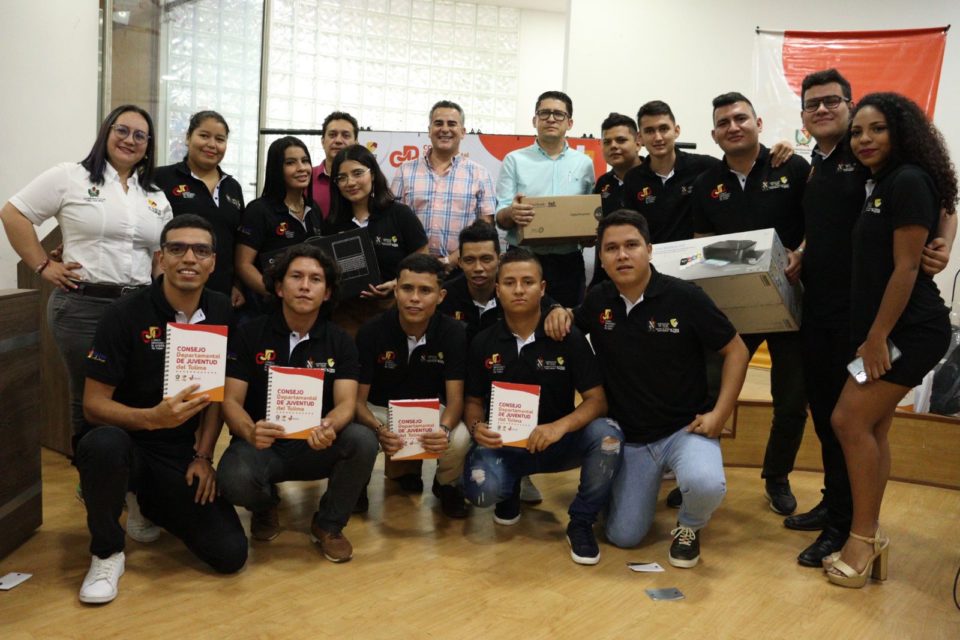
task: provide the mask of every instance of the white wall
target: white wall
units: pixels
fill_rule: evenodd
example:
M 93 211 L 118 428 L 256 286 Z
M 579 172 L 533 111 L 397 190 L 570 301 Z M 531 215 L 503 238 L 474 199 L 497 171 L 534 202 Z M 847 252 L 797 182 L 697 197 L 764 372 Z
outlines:
M 564 63 L 567 22 L 565 13 L 527 9 L 521 9 L 518 80 L 518 96 L 516 108 L 516 134 L 535 135 L 535 130 L 532 121 L 537 96 L 545 91 L 562 89 L 564 81 Z
M 83 159 L 96 135 L 98 78 L 98 0 L 3 0 L 0 5 L 0 86 L 4 97 L 0 101 L 0 143 L 4 160 L 0 172 L 0 203 L 4 203 L 15 193 L 40 172 L 61 161 Z M 18 258 L 9 245 L 4 234 L 0 233 L 0 289 L 16 287 L 16 265 Z
M 749 96 L 752 85 L 752 55 L 756 28 L 831 31 L 917 28 L 960 24 L 960 1 L 940 0 L 905 4 L 900 0 L 806 0 L 802 2 L 758 2 L 754 0 L 678 0 L 658 3 L 651 0 L 570 0 L 569 33 L 564 86 L 575 102 L 576 132 L 589 131 L 599 135 L 599 124 L 611 110 L 635 116 L 638 107 L 648 100 L 662 99 L 671 104 L 682 130 L 681 140 L 698 143 L 698 152 L 719 155 L 719 150 L 710 138 L 712 97 L 727 91 L 740 90 Z M 935 118 L 958 162 L 960 158 L 960 58 L 960 44 L 955 29 L 948 32 Z M 937 280 L 949 303 L 953 275 L 960 266 L 960 242 L 955 244 L 950 266 Z

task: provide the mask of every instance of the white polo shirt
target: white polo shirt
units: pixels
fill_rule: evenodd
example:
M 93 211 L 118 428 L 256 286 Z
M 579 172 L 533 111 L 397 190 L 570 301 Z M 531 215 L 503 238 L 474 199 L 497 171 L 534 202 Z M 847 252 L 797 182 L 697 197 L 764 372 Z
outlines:
M 162 228 L 172 217 L 172 209 L 163 191 L 147 192 L 140 187 L 136 174 L 127 178 L 128 190 L 125 194 L 116 171 L 108 162 L 105 169 L 103 186 L 92 183 L 88 171 L 78 163 L 62 163 L 41 174 L 9 200 L 35 226 L 54 216 L 61 229 L 63 240 L 63 262 L 78 262 L 84 267 L 76 272 L 87 282 L 126 285 L 145 285 L 151 282 L 152 255 L 159 247 Z

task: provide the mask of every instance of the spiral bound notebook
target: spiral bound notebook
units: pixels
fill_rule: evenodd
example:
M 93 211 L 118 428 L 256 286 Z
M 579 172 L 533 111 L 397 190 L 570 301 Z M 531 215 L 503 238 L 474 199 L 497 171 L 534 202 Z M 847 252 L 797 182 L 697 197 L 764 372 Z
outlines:
M 491 430 L 501 435 L 503 446 L 525 447 L 530 434 L 538 424 L 540 385 L 535 385 L 495 381 L 491 384 L 491 396 L 488 426 Z
M 390 431 L 398 434 L 403 441 L 401 449 L 390 458 L 394 460 L 411 460 L 434 459 L 439 458 L 440 454 L 432 453 L 425 451 L 420 442 L 420 437 L 425 434 L 440 431 L 440 402 L 438 398 L 430 399 L 390 400 L 388 404 L 388 427 Z
M 224 325 L 211 325 L 176 323 L 167 323 L 165 344 L 163 397 L 170 397 L 195 383 L 200 385 L 197 391 L 188 397 L 192 398 L 204 394 L 209 394 L 211 402 L 222 402 L 224 395 L 228 327 Z
M 274 366 L 269 369 L 268 376 L 266 420 L 283 427 L 286 433 L 285 438 L 307 439 L 311 430 L 320 425 L 322 417 L 324 370 L 319 368 L 303 368 Z

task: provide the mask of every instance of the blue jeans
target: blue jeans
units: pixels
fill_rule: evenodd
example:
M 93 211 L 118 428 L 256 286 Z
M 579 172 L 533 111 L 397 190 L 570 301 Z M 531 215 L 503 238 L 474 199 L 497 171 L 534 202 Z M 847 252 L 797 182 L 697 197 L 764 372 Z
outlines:
M 333 445 L 323 450 L 312 450 L 304 439 L 278 439 L 267 449 L 259 450 L 242 438 L 234 437 L 221 458 L 217 470 L 217 483 L 222 496 L 232 504 L 254 511 L 262 511 L 279 504 L 280 500 L 275 484 L 286 481 L 305 481 L 329 478 L 327 490 L 320 501 L 315 519 L 318 525 L 326 531 L 336 532 L 345 527 L 360 494 L 369 480 L 379 447 L 377 438 L 373 431 L 356 423 L 350 423 L 338 433 Z
M 606 535 L 609 542 L 619 547 L 634 547 L 642 541 L 653 523 L 658 495 L 664 468 L 668 467 L 675 472 L 678 485 L 683 495 L 683 501 L 678 518 L 679 524 L 698 530 L 707 524 L 713 512 L 721 503 L 726 491 L 725 478 L 719 441 L 690 433 L 683 428 L 667 437 L 649 444 L 625 444 L 622 464 L 613 484 L 608 517 L 606 523 Z
M 623 436 L 617 424 L 605 418 L 598 418 L 580 430 L 567 434 L 543 451 L 533 454 L 523 448 L 505 447 L 494 449 L 474 445 L 469 453 L 464 467 L 463 486 L 465 497 L 477 507 L 488 507 L 513 497 L 519 493 L 519 483 L 523 476 L 564 471 L 580 467 L 580 482 L 577 493 L 568 510 L 571 519 L 581 519 L 594 523 L 597 515 L 607 504 L 613 479 L 620 465 Z

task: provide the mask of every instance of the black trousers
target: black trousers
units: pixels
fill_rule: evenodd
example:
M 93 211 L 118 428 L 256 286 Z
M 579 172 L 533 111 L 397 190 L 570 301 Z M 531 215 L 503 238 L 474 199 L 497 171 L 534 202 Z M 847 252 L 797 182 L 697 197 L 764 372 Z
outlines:
M 793 469 L 797 453 L 800 447 L 807 416 L 807 403 L 803 373 L 803 342 L 798 332 L 779 332 L 762 334 L 747 334 L 742 337 L 752 357 L 762 342 L 767 341 L 771 359 L 770 383 L 773 402 L 773 419 L 763 462 L 762 477 L 772 479 L 786 477 Z
M 571 308 L 578 306 L 583 300 L 585 284 L 585 267 L 582 253 L 577 251 L 566 254 L 536 254 L 542 265 L 546 284 L 546 293 L 563 306 Z
M 810 409 L 816 433 L 821 443 L 822 462 L 824 471 L 824 502 L 827 509 L 829 525 L 844 534 L 849 532 L 852 516 L 852 497 L 844 454 L 831 424 L 831 416 L 839 398 L 848 376 L 846 365 L 853 359 L 854 354 L 850 344 L 849 327 L 818 327 L 805 324 L 801 332 L 804 346 L 804 373 Z
M 234 573 L 244 566 L 247 558 L 247 538 L 233 505 L 219 497 L 211 504 L 201 505 L 195 503 L 196 481 L 192 487 L 186 484 L 185 475 L 194 453 L 192 443 L 141 443 L 133 439 L 127 431 L 113 426 L 100 426 L 90 431 L 79 440 L 75 461 L 80 473 L 81 488 L 87 511 L 87 521 L 91 536 L 90 553 L 103 559 L 125 548 L 125 533 L 119 522 L 127 491 L 135 491 L 143 515 L 181 540 L 200 559 L 220 573 Z

